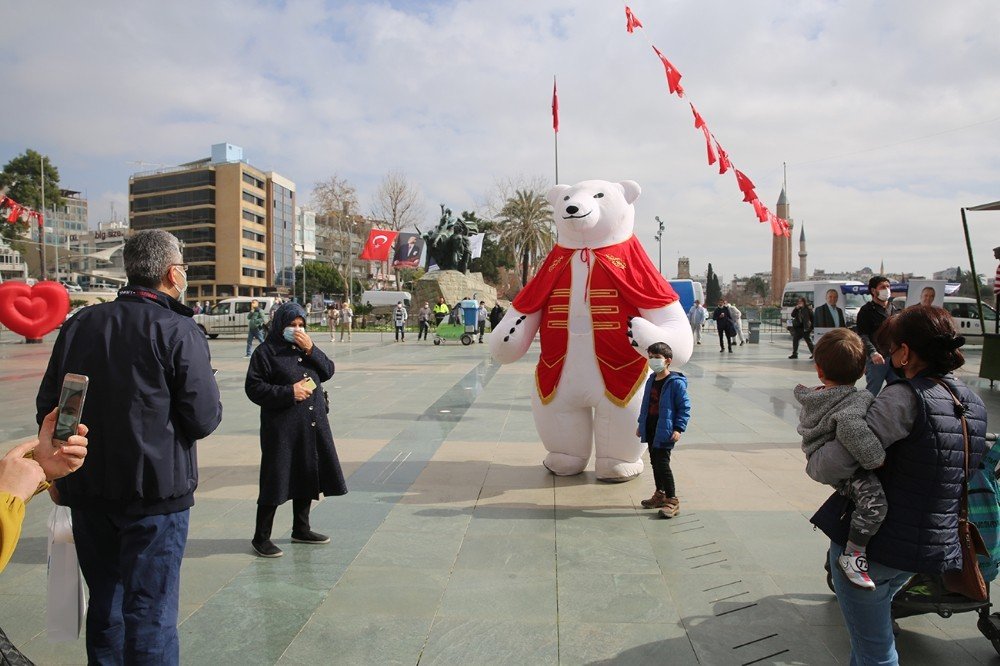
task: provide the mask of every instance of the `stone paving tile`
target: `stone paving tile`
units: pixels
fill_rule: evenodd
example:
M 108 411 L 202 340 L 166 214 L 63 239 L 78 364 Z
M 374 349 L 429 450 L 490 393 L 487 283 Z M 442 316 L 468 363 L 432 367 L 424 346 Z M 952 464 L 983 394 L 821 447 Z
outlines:
M 663 576 L 659 573 L 647 574 L 572 572 L 561 570 L 559 574 L 559 621 L 586 623 L 679 623 L 680 616 Z
M 561 621 L 559 630 L 560 636 L 560 663 L 569 664 L 656 666 L 667 664 L 674 666 L 692 666 L 704 662 L 700 662 L 686 635 L 685 629 L 679 622 L 669 623 L 612 623 L 608 622 L 588 623 Z
M 550 621 L 557 614 L 557 586 L 554 566 L 550 566 L 547 570 L 505 571 L 466 569 L 453 572 L 437 613 L 437 617 L 500 619 L 515 618 L 519 621 Z M 560 595 L 559 612 L 561 617 L 562 611 Z
M 558 632 L 555 618 L 538 622 L 523 622 L 498 618 L 485 619 L 477 618 L 470 619 L 441 617 L 435 620 L 420 660 L 421 666 L 434 665 L 517 665 L 530 664 L 539 666 L 558 663 Z
M 314 666 L 318 664 L 369 664 L 411 666 L 417 664 L 432 623 L 431 617 L 415 618 L 408 615 L 360 617 L 313 615 L 287 648 L 277 663 L 292 666 Z

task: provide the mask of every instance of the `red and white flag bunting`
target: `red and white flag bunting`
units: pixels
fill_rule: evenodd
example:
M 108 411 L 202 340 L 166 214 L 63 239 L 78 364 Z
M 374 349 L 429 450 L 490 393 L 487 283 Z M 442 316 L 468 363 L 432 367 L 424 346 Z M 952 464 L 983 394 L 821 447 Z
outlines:
M 752 182 L 745 174 L 734 166 L 728 154 L 710 131 L 705 121 L 689 100 L 690 107 L 694 116 L 696 128 L 701 130 L 705 138 L 708 164 L 719 163 L 719 175 L 724 174 L 731 169 L 734 171 L 739 189 L 744 195 L 743 201 L 751 204 L 760 223 L 769 222 L 775 236 L 790 236 L 790 228 L 788 222 L 772 213 L 759 199 Z M 685 98 L 685 89 L 679 84 L 682 76 L 679 71 L 656 46 L 651 44 L 652 48 L 664 67 L 669 94 L 676 94 L 678 98 Z M 627 32 L 631 34 L 643 26 L 627 4 L 625 8 Z

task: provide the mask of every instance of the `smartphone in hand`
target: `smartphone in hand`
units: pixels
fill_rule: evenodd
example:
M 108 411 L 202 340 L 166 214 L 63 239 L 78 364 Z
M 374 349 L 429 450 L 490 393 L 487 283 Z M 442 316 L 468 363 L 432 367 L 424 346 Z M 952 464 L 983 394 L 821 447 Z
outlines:
M 53 443 L 58 446 L 65 445 L 70 437 L 76 435 L 81 420 L 82 412 L 89 382 L 89 377 L 82 375 L 67 373 L 64 378 L 58 408 L 58 412 L 55 430 L 53 437 Z
M 310 376 L 304 380 L 303 386 L 307 389 L 311 391 L 316 391 L 317 386 L 314 380 Z

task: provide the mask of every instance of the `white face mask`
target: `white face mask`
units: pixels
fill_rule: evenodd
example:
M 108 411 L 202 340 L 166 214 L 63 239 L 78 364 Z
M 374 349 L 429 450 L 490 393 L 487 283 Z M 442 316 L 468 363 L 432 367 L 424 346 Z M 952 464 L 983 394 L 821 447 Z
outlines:
M 881 289 L 877 291 L 877 296 L 879 300 L 884 301 L 888 301 L 891 294 L 889 289 L 885 288 L 886 289 Z
M 183 303 L 184 299 L 185 293 L 188 287 L 188 282 L 187 273 L 179 266 L 174 266 L 184 274 L 184 283 L 183 287 L 177 284 L 174 285 L 178 292 L 176 299 L 177 300 Z
M 666 367 L 666 360 L 661 358 L 649 358 L 648 361 L 648 365 L 651 370 L 655 373 L 659 373 L 663 371 Z

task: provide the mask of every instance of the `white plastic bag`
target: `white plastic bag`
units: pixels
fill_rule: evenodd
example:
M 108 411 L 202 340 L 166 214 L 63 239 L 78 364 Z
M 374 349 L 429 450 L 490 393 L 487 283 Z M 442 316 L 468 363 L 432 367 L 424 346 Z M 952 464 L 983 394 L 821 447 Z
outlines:
M 83 579 L 78 563 L 73 535 L 70 508 L 62 506 L 55 506 L 48 519 L 48 565 L 47 588 L 47 638 L 51 641 L 73 641 L 79 638 L 83 625 L 86 609 Z

